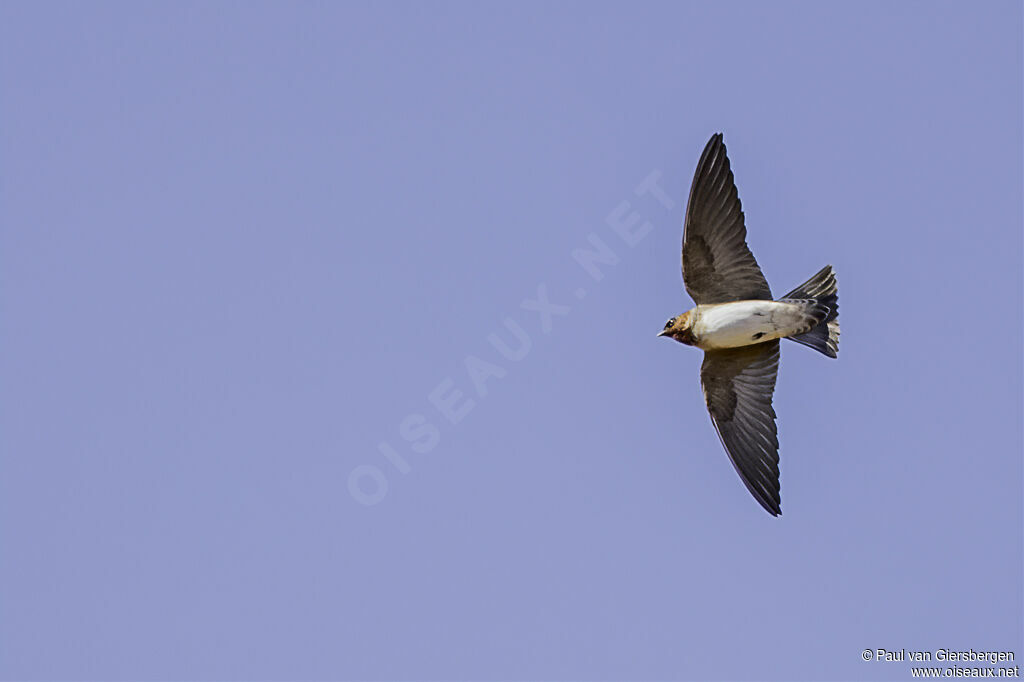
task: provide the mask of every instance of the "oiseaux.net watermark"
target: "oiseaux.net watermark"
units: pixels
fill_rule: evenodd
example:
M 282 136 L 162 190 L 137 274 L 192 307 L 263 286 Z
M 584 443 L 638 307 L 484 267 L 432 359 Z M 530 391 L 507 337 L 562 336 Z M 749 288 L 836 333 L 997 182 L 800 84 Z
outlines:
M 1019 666 L 1015 664 L 1016 652 L 1009 650 L 949 649 L 943 648 L 930 650 L 922 649 L 900 649 L 868 648 L 861 651 L 861 659 L 867 662 L 895 664 L 900 663 L 907 664 L 911 678 L 1020 678 Z
M 510 365 L 522 362 L 530 353 L 537 330 L 547 336 L 555 327 L 555 319 L 570 315 L 574 300 L 581 301 L 590 293 L 587 289 L 603 279 L 607 270 L 619 264 L 623 248 L 632 249 L 653 230 L 653 223 L 645 218 L 653 207 L 662 212 L 673 210 L 675 204 L 661 186 L 661 171 L 653 170 L 634 188 L 632 200 L 623 200 L 612 209 L 605 219 L 606 230 L 591 232 L 586 237 L 587 246 L 571 250 L 571 260 L 589 279 L 572 291 L 551 295 L 545 282 L 537 283 L 530 297 L 523 300 L 515 314 L 506 315 L 498 328 L 487 335 L 486 339 L 495 354 L 486 359 L 469 353 L 463 358 L 464 377 L 445 376 L 425 394 L 430 409 L 427 413 L 413 412 L 398 421 L 397 434 L 402 444 L 396 447 L 394 439 L 381 440 L 377 445 L 377 457 L 352 469 L 348 478 L 348 489 L 353 499 L 360 504 L 369 506 L 379 504 L 388 495 L 390 474 L 408 475 L 412 470 L 407 451 L 419 455 L 433 451 L 440 444 L 442 431 L 431 417 L 448 427 L 459 425 L 490 392 L 490 382 L 506 376 Z M 525 327 L 517 318 L 530 317 Z

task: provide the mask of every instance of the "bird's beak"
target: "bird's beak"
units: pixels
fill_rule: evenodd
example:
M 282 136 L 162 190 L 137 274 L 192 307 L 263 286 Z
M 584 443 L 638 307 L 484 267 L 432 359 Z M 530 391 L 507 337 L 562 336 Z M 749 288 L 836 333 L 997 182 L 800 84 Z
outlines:
M 663 330 L 657 334 L 657 337 L 668 336 L 669 334 L 669 330 Z

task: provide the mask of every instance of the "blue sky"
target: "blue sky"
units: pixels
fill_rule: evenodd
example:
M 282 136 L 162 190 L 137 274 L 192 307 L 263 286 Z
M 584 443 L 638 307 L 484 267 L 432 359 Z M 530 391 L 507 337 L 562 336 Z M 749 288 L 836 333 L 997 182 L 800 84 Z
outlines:
M 0 369 L 0 585 L 0 675 L 3 679 L 910 679 L 909 663 L 863 662 L 863 649 L 1022 650 L 1022 14 L 1019 2 L 739 3 L 4 3 L 0 8 Z M 747 217 L 750 244 L 775 292 L 782 294 L 830 262 L 838 271 L 843 332 L 838 362 L 786 342 L 775 400 L 781 443 L 783 517 L 769 518 L 746 492 L 721 449 L 701 400 L 698 351 L 654 337 L 667 318 L 691 307 L 678 271 L 685 195 L 701 148 L 714 131 L 724 133 Z M 573 254 L 601 247 L 606 261 L 597 280 Z

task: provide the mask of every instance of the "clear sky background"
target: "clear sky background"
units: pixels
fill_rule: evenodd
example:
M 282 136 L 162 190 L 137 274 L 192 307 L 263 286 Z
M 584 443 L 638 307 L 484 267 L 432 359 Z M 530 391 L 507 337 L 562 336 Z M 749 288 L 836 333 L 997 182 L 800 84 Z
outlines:
M 1022 12 L 1020 2 L 794 3 L 3 3 L 0 7 L 0 369 L 0 677 L 11 679 L 910 679 L 909 664 L 861 661 L 864 648 L 1013 650 L 1022 659 Z M 689 183 L 703 144 L 723 130 L 747 216 L 750 245 L 779 296 L 830 262 L 838 270 L 843 334 L 838 362 L 785 342 L 775 403 L 780 425 L 783 517 L 770 518 L 745 490 L 723 452 L 701 401 L 698 351 L 655 337 L 667 318 L 691 307 L 679 274 L 680 227 Z M 597 282 L 571 255 L 596 240 L 612 252 Z M 540 287 L 559 312 L 545 318 L 534 309 Z M 670 201 L 637 187 L 653 176 Z M 610 225 L 632 220 L 632 246 Z

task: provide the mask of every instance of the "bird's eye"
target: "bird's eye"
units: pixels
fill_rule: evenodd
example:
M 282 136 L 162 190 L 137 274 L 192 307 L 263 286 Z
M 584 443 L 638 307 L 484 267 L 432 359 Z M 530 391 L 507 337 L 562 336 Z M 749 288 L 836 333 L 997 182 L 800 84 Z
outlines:
M 668 320 L 665 326 L 665 329 L 671 328 L 674 322 L 674 318 Z

